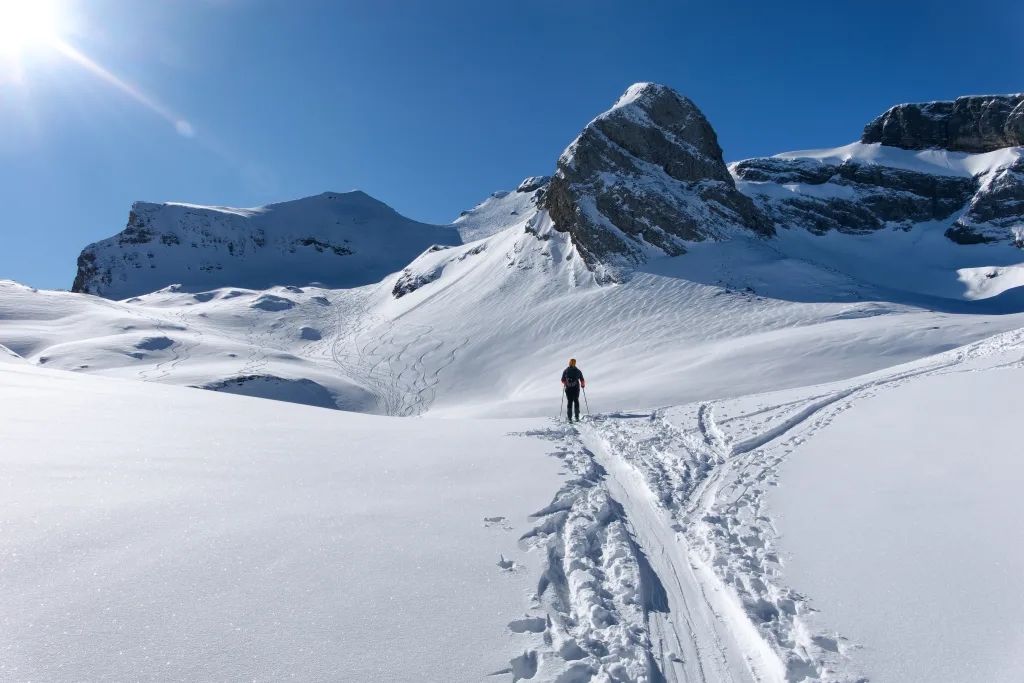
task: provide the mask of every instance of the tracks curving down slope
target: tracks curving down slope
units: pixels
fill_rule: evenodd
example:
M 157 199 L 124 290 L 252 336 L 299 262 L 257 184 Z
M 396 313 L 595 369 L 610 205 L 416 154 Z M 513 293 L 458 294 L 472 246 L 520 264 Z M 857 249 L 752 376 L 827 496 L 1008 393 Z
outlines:
M 791 452 L 859 401 L 927 375 L 1023 366 L 1024 358 L 1006 363 L 1006 352 L 1024 352 L 1024 330 L 1016 330 L 905 366 L 847 382 L 713 403 L 707 402 L 643 413 L 598 415 L 575 428 L 561 425 L 531 435 L 558 442 L 558 454 L 575 478 L 566 483 L 549 507 L 537 513 L 538 525 L 523 540 L 544 552 L 544 577 L 536 594 L 536 608 L 546 613 L 545 646 L 538 651 L 538 680 L 581 681 L 601 680 L 713 682 L 856 683 L 865 680 L 853 657 L 859 646 L 838 634 L 815 632 L 809 618 L 813 601 L 786 584 L 774 524 L 764 505 L 764 493 L 777 483 L 779 467 Z

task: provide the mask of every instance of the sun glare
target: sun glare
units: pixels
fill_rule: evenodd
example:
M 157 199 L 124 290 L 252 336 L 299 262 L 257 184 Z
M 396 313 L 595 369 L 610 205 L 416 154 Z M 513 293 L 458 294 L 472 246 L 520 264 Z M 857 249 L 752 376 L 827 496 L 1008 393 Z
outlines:
M 56 38 L 57 28 L 57 14 L 52 3 L 45 0 L 0 0 L 0 54 L 12 58 L 20 57 L 28 48 L 50 42 Z

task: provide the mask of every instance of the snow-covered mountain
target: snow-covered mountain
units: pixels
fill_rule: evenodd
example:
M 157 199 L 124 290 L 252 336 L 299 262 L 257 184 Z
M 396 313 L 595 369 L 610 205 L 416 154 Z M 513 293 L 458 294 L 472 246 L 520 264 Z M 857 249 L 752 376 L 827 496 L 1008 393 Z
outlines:
M 1021 668 L 1020 547 L 1013 543 L 1016 491 L 1024 487 L 1012 412 L 1024 353 L 1024 257 L 1011 238 L 1020 218 L 1020 147 L 976 148 L 1018 141 L 1006 103 L 912 105 L 956 134 L 942 138 L 892 133 L 833 149 L 789 153 L 725 166 L 714 130 L 693 103 L 663 85 L 639 84 L 583 129 L 553 171 L 490 197 L 446 227 L 417 224 L 361 194 L 323 196 L 251 211 L 137 204 L 127 231 L 85 251 L 76 293 L 44 291 L 0 281 L 0 415 L 6 422 L 0 458 L 10 489 L 0 512 L 4 534 L 0 605 L 10 637 L 0 641 L 0 668 L 21 680 L 102 680 L 134 675 L 160 679 L 433 680 L 559 683 L 718 681 L 752 683 L 1010 680 Z M 559 373 L 572 355 L 587 376 L 587 423 L 561 424 Z M 881 129 L 905 130 L 916 115 L 889 111 Z M 918 149 L 910 138 L 948 145 Z
M 157 289 L 119 303 L 6 285 L 0 289 L 0 342 L 32 362 L 70 370 L 160 381 L 351 410 L 403 415 L 432 411 L 494 415 L 538 415 L 550 410 L 550 377 L 568 355 L 617 359 L 596 368 L 608 409 L 755 392 L 847 377 L 927 355 L 1018 325 L 1017 317 L 989 315 L 1024 311 L 1022 252 L 1003 243 L 960 245 L 944 236 L 952 224 L 1021 160 L 1019 147 L 974 154 L 944 150 L 909 150 L 870 142 L 724 165 L 714 130 L 693 103 L 663 85 L 638 84 L 589 124 L 562 155 L 553 178 L 528 178 L 514 192 L 497 192 L 446 228 L 410 222 L 361 193 L 323 196 L 249 211 L 147 205 L 122 235 L 85 251 L 109 267 L 78 277 L 109 297 Z M 193 267 L 215 257 L 222 270 Z M 1001 200 L 994 204 L 1012 213 L 1014 202 Z M 330 288 L 329 283 L 363 284 L 357 288 Z M 748 365 L 772 368 L 751 375 Z M 325 287 L 295 286 L 315 279 Z M 327 241 L 351 233 L 350 242 Z M 270 280 L 287 286 L 265 289 Z
M 748 159 L 729 165 L 742 191 L 755 198 L 780 227 L 804 228 L 820 234 L 833 230 L 853 234 L 864 234 L 887 228 L 906 231 L 943 229 L 944 236 L 958 244 L 1009 243 L 1024 245 L 1024 163 L 1020 145 L 1024 140 L 1024 95 L 962 98 L 955 101 L 896 106 L 867 125 L 860 141 L 839 148 L 786 153 L 767 158 Z
M 80 256 L 73 291 L 120 299 L 143 294 L 177 283 L 193 292 L 228 286 L 263 289 L 276 285 L 303 285 L 315 283 L 328 287 L 354 287 L 376 282 L 402 267 L 432 244 L 455 245 L 461 241 L 454 228 L 419 223 L 404 217 L 361 191 L 332 193 L 251 209 L 239 209 L 170 203 L 161 205 L 142 202 L 133 204 L 126 229 L 114 237 L 88 246 Z

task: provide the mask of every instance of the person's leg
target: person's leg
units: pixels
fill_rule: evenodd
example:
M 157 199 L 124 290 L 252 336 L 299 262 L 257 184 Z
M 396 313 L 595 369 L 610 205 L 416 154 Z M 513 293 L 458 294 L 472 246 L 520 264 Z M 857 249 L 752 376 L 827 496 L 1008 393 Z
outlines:
M 569 400 L 567 409 L 569 417 L 571 420 L 574 413 L 577 420 L 579 419 L 579 389 L 577 388 L 569 390 L 568 395 Z

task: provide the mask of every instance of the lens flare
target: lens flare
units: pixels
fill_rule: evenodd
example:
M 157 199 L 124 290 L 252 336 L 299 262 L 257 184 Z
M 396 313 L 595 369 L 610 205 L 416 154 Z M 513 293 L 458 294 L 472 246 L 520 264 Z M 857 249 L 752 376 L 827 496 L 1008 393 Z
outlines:
M 16 59 L 20 58 L 26 50 L 40 44 L 48 43 L 57 33 L 58 28 L 56 11 L 52 3 L 41 0 L 0 0 L 0 55 Z
M 190 123 L 138 89 L 117 76 L 62 39 L 60 20 L 65 13 L 57 10 L 56 0 L 0 0 L 0 86 L 7 79 L 19 84 L 24 78 L 22 59 L 28 51 L 43 48 L 52 49 L 90 72 L 167 121 L 181 137 L 192 138 L 196 132 Z

